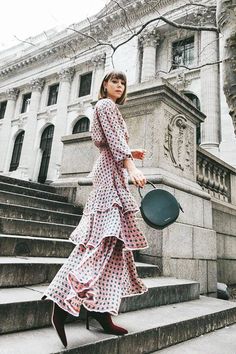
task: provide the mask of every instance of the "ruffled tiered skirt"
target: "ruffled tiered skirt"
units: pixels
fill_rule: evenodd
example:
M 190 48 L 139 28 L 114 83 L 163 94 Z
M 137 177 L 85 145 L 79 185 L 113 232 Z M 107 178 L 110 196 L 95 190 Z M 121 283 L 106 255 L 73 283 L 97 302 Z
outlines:
M 149 290 L 138 276 L 133 256 L 132 250 L 144 249 L 148 247 L 146 239 L 136 224 L 135 215 L 139 208 L 129 190 L 128 185 L 128 178 L 126 170 L 114 162 L 109 150 L 105 150 L 101 154 L 93 170 L 93 189 L 89 195 L 82 217 L 79 224 L 69 237 L 76 246 L 45 292 L 44 295 L 52 300 L 68 312 L 75 316 L 79 316 L 81 304 L 90 311 L 107 312 L 118 316 L 121 298 L 136 295 L 140 295 Z

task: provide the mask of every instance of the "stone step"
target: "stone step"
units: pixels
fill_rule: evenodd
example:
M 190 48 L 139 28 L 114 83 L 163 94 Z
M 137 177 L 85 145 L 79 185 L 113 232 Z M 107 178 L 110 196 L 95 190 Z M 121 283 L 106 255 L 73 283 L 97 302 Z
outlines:
M 236 354 L 236 324 L 233 325 L 222 328 L 210 333 L 201 336 L 175 345 L 168 348 L 163 349 L 160 351 L 156 351 L 152 354 Z
M 0 203 L 0 215 L 5 215 L 3 216 L 7 218 L 22 219 L 36 221 L 47 222 L 61 224 L 71 225 L 76 226 L 79 222 L 81 217 L 79 215 L 62 212 L 45 210 L 43 209 L 29 207 L 16 205 L 12 204 Z
M 1 334 L 42 327 L 50 325 L 50 321 L 52 308 L 52 304 L 50 300 L 43 301 L 39 301 L 48 285 L 39 285 L 26 288 L 0 289 L 0 304 Z M 149 291 L 139 296 L 134 296 L 122 298 L 120 309 L 120 312 L 126 312 L 138 310 L 145 308 L 158 306 L 197 299 L 199 298 L 199 284 L 196 282 L 165 277 L 167 278 L 161 277 L 157 278 L 146 278 L 142 279 Z M 14 313 L 14 320 L 9 320 L 8 313 Z M 81 307 L 80 319 L 83 319 L 85 314 Z
M 67 202 L 68 200 L 66 197 L 58 194 L 42 190 L 32 188 L 21 186 L 16 185 L 8 183 L 1 182 L 1 179 L 0 182 L 0 190 L 3 191 L 7 191 L 13 193 L 21 194 L 25 195 L 32 196 L 39 198 L 54 200 L 60 201 L 63 202 Z
M 93 353 L 100 354 L 147 354 L 213 331 L 236 322 L 236 304 L 231 302 L 207 297 L 201 297 L 200 299 L 187 302 L 145 309 L 119 314 L 119 316 L 113 318 L 115 323 L 126 328 L 130 332 L 122 337 L 104 333 L 99 324 L 95 320 L 90 322 L 90 330 L 86 329 L 84 321 L 79 321 L 65 325 L 68 342 L 68 348 L 64 349 L 53 327 L 48 328 L 23 331 L 18 333 L 4 334 L 0 335 L 0 342 L 1 354 L 32 354 L 32 347 L 34 354 L 67 354 L 89 354 Z M 31 320 L 32 322 L 34 317 L 32 313 Z
M 9 287 L 18 287 L 43 283 L 50 282 L 53 278 L 66 259 L 62 258 L 37 257 L 0 257 L 0 288 Z M 143 264 L 138 262 L 136 263 L 139 276 L 143 278 L 149 277 L 153 277 L 157 276 L 159 271 L 157 267 L 153 265 Z
M 68 240 L 44 238 L 27 236 L 7 235 L 0 234 L 0 256 L 17 256 L 40 257 L 68 257 L 74 247 L 74 244 Z
M 0 233 L 13 235 L 12 234 L 25 236 L 26 235 L 45 237 L 68 239 L 68 238 L 71 233 L 75 228 L 75 226 L 68 225 L 62 224 L 51 223 L 36 221 L 20 219 L 0 217 Z
M 49 185 L 37 183 L 38 182 L 33 182 L 19 179 L 8 177 L 9 176 L 0 175 L 0 182 L 6 183 L 9 184 L 16 185 L 28 188 L 37 189 L 41 191 L 45 191 L 51 193 L 55 193 L 56 191 L 55 187 Z
M 81 214 L 82 209 L 80 208 L 82 207 L 74 206 L 73 204 L 67 203 L 51 200 L 40 198 L 35 197 L 31 196 L 27 196 L 22 194 L 13 193 L 5 191 L 0 191 L 0 203 L 4 203 L 18 205 L 31 207 L 44 209 L 47 210 L 59 211 L 69 213 L 77 214 Z

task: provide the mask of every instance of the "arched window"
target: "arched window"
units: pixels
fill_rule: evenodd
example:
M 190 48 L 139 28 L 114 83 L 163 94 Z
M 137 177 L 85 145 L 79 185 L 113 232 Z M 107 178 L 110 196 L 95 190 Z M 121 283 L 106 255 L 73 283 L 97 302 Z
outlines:
M 193 103 L 198 110 L 201 110 L 200 104 L 200 100 L 199 99 L 195 94 L 188 92 L 184 92 L 184 93 Z M 196 142 L 199 146 L 201 143 L 201 123 L 198 123 L 196 133 Z
M 39 174 L 38 177 L 38 181 L 39 183 L 43 183 L 46 181 L 47 177 L 48 170 L 51 153 L 52 141 L 53 141 L 54 127 L 53 125 L 48 125 L 50 126 L 46 127 L 42 134 L 41 138 L 40 147 L 42 153 L 42 157 Z
M 193 103 L 198 110 L 200 110 L 200 101 L 198 97 L 194 94 L 192 93 L 184 92 L 184 93 Z
M 9 171 L 13 171 L 17 169 L 19 164 L 21 153 L 24 136 L 25 132 L 23 131 L 21 131 L 17 136 L 15 140 L 12 156 L 11 163 L 10 162 L 10 167 Z
M 73 132 L 73 134 L 89 131 L 89 123 L 90 123 L 88 118 L 86 117 L 82 117 L 84 118 L 79 119 L 74 126 L 72 134 Z

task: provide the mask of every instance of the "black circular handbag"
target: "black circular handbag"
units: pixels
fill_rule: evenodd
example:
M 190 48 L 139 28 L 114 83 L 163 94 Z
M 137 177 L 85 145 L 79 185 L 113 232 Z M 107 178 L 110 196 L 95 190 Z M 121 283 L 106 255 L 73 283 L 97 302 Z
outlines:
M 146 182 L 149 183 L 155 188 L 150 191 L 143 197 L 140 191 L 140 187 L 138 188 L 141 199 L 140 211 L 142 216 L 144 220 L 150 227 L 161 230 L 173 223 L 178 218 L 180 209 L 183 213 L 183 210 L 181 206 L 173 195 L 169 192 L 165 190 L 161 189 L 157 189 L 153 183 L 149 181 Z

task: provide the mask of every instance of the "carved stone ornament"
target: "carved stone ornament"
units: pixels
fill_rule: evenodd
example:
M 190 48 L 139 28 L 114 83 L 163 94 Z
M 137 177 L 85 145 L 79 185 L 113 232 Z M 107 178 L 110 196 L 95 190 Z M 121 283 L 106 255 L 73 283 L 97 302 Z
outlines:
M 37 78 L 32 80 L 31 79 L 30 86 L 32 90 L 32 91 L 36 91 L 41 92 L 43 88 L 45 82 L 44 79 Z
M 188 169 L 193 170 L 193 163 L 194 159 L 192 146 L 194 142 L 194 132 L 192 128 L 187 125 L 187 120 L 184 116 L 180 114 L 173 116 L 167 111 L 165 113 L 165 117 L 168 123 L 165 132 L 164 150 L 164 154 L 166 158 L 171 160 L 174 166 L 182 170 Z M 168 118 L 171 116 L 170 120 Z
M 194 14 L 194 23 L 202 26 L 206 25 L 210 25 L 215 26 L 216 24 L 216 7 L 214 6 L 209 6 L 208 8 L 204 8 L 204 9 L 200 7 Z
M 53 114 L 50 108 L 48 109 L 47 110 L 45 116 L 45 122 L 50 123 L 51 123 L 54 115 Z
M 12 89 L 8 89 L 6 92 L 6 96 L 7 100 L 14 100 L 14 102 L 17 98 L 19 93 L 19 90 L 15 88 L 10 88 Z
M 21 116 L 20 116 L 17 122 L 18 128 L 19 129 L 23 129 L 24 125 L 24 118 Z
M 103 66 L 105 62 L 106 57 L 106 53 L 102 53 L 104 54 L 97 55 L 97 56 L 92 58 L 91 61 L 96 67 L 99 66 Z
M 190 80 L 187 80 L 184 72 L 177 74 L 176 81 L 174 83 L 174 87 L 180 91 L 186 89 L 189 84 L 190 84 Z
M 139 37 L 140 41 L 144 48 L 145 47 L 154 47 L 158 44 L 159 44 L 160 39 L 160 35 L 157 29 L 155 28 L 151 30 L 146 29 L 143 31 Z
M 60 82 L 61 81 L 63 81 L 70 82 L 72 79 L 75 71 L 74 68 L 70 67 L 66 68 L 63 68 L 58 74 Z

